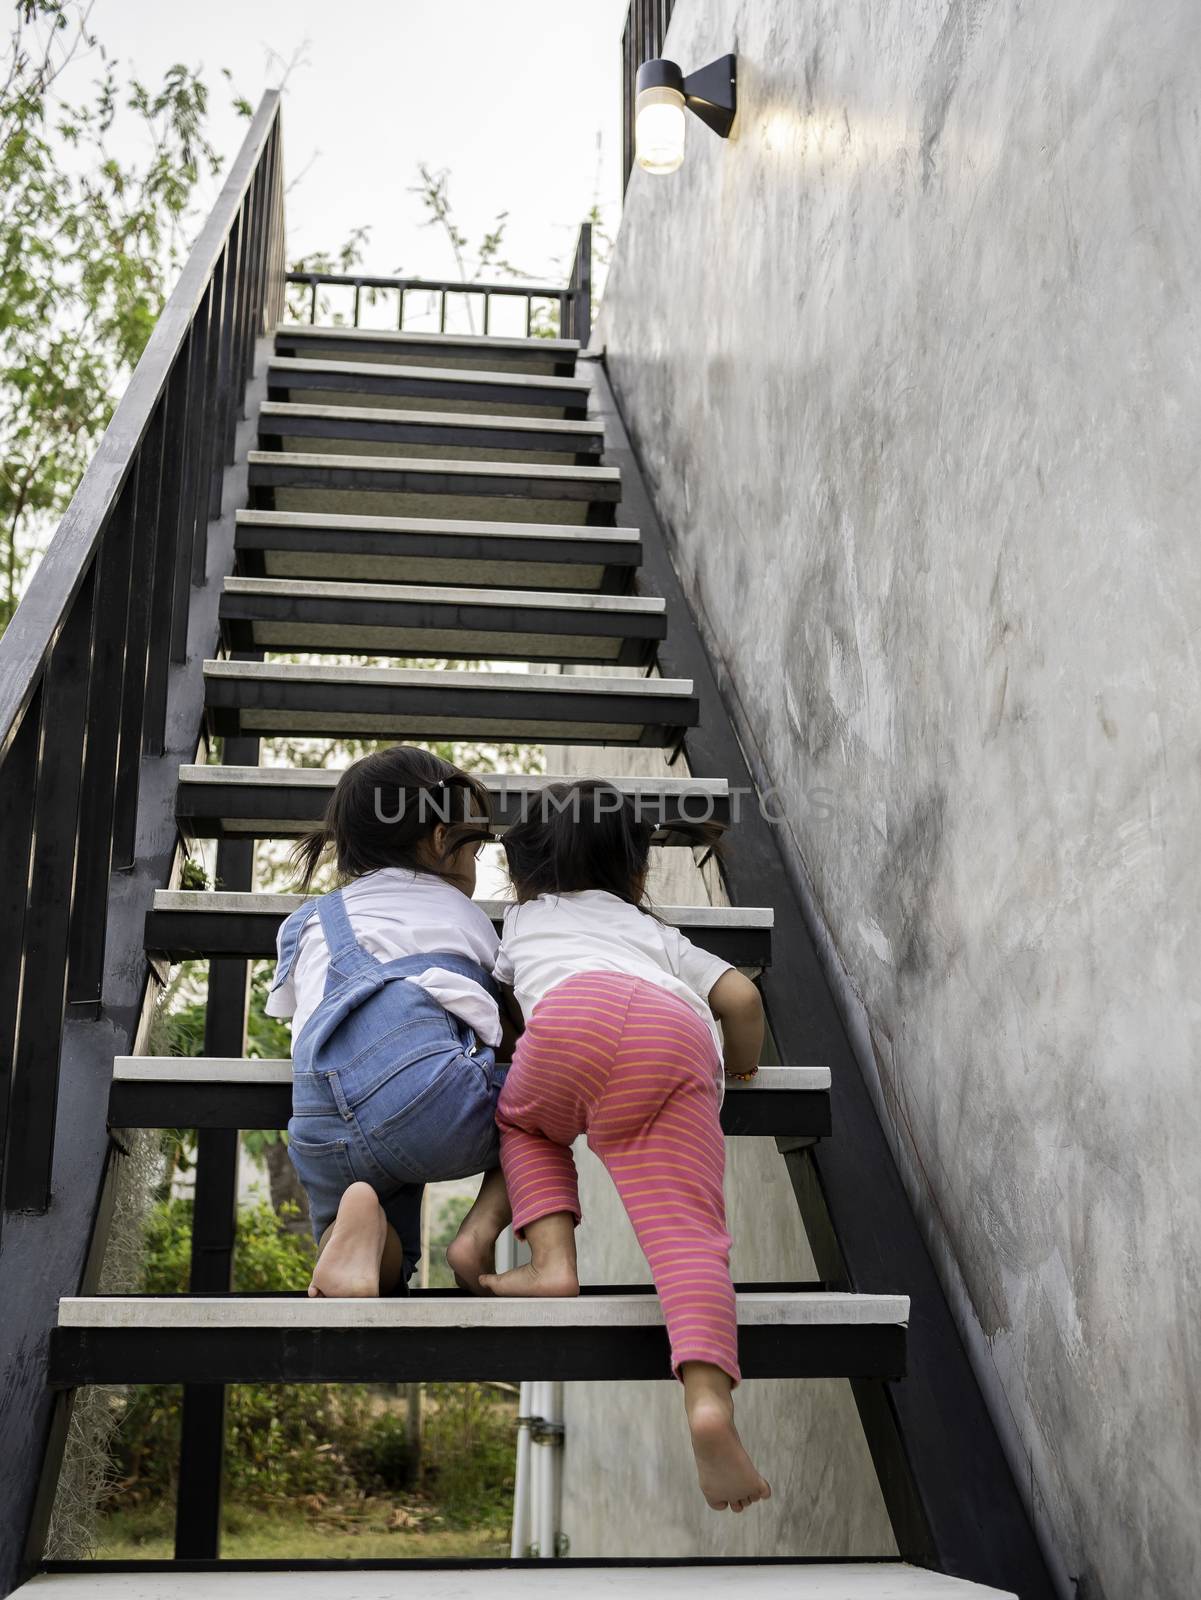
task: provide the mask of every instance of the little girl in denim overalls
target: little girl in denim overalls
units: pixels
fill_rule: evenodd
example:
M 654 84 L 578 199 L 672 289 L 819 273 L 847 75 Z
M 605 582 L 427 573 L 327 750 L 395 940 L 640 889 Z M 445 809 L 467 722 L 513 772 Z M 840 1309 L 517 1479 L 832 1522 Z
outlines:
M 492 1269 L 495 1240 L 510 1218 L 499 1162 L 496 1104 L 506 1071 L 495 1059 L 504 1029 L 503 999 L 490 971 L 498 943 L 488 915 L 472 901 L 477 844 L 488 837 L 488 796 L 480 783 L 429 752 L 398 746 L 361 759 L 342 774 L 321 828 L 301 842 L 294 855 L 306 887 L 331 844 L 346 886 L 302 904 L 282 925 L 267 1014 L 293 1017 L 293 1113 L 288 1127 L 289 1153 L 308 1198 L 319 1254 L 309 1294 L 339 1296 L 402 1292 L 420 1257 L 422 1196 L 425 1183 L 486 1173 L 479 1197 L 446 1254 L 461 1285 L 478 1291 L 478 1273 Z

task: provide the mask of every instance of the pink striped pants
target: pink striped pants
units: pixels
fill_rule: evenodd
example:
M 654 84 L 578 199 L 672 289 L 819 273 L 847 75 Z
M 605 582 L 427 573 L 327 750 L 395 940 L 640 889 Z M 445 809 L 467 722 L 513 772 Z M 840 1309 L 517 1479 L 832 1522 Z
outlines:
M 710 1029 L 686 1004 L 651 982 L 611 972 L 577 974 L 552 988 L 538 1003 L 518 1044 L 498 1105 L 502 1165 L 518 1233 L 537 1219 L 561 1211 L 581 1216 L 571 1142 L 582 1133 L 613 1179 L 652 1272 L 669 1334 L 673 1372 L 685 1361 L 711 1362 L 739 1382 L 736 1315 L 723 1196 L 724 1140 L 720 1125 L 717 1079 L 720 1067 Z

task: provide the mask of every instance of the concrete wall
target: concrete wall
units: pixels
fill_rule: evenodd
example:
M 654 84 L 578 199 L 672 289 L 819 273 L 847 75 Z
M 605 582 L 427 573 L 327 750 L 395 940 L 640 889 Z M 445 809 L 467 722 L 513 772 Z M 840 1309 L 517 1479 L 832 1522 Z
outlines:
M 737 1420 L 744 1441 L 773 1488 L 773 1499 L 739 1516 L 710 1512 L 698 1490 L 679 1385 L 668 1381 L 566 1384 L 564 1396 L 565 1439 L 562 1524 L 573 1556 L 893 1556 L 897 1550 L 847 1382 L 746 1381 L 736 1393 Z M 772 1140 L 742 1138 L 727 1140 L 726 1198 L 735 1282 L 806 1281 L 817 1276 L 783 1158 Z M 645 1283 L 651 1276 L 605 1169 L 580 1140 L 575 1149 L 585 1223 L 577 1233 L 581 1273 L 585 1283 Z M 727 904 L 713 868 L 698 872 L 689 849 L 657 850 L 650 888 L 657 904 Z M 669 770 L 658 750 L 581 749 L 549 753 L 547 763 L 557 771 L 599 775 L 686 776 L 684 762 Z
M 786 795 L 789 839 L 943 1273 L 1038 1516 L 1082 1595 L 1193 1595 L 1201 1558 L 1201 1206 L 1201 1097 L 1197 1085 L 1201 936 L 1201 539 L 1201 13 L 1194 0 L 1065 0 L 1046 6 L 990 1 L 678 0 L 666 52 L 688 70 L 732 48 L 739 54 L 740 119 L 728 144 L 691 119 L 686 165 L 667 180 L 634 174 L 597 334 L 711 646 L 731 677 L 764 769 Z

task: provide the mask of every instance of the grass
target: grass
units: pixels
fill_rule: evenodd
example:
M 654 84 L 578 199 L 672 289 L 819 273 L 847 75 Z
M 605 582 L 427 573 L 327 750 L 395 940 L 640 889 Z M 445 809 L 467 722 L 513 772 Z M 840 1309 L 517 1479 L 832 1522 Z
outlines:
M 253 1507 L 227 1506 L 223 1519 L 221 1555 L 227 1559 L 351 1559 L 462 1558 L 507 1556 L 509 1549 L 508 1527 L 497 1519 L 470 1529 L 447 1528 L 431 1508 L 417 1499 L 364 1499 L 347 1506 L 330 1505 Z M 96 1556 L 103 1559 L 140 1560 L 171 1558 L 173 1554 L 173 1509 L 160 1505 L 114 1511 L 103 1519 Z

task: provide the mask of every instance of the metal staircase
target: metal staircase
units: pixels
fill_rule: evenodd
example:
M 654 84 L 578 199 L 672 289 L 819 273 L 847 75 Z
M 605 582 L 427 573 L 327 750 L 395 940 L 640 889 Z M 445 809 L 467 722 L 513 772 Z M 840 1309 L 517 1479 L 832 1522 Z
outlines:
M 292 837 L 320 815 L 337 773 L 258 766 L 259 740 L 280 735 L 661 747 L 678 763 L 679 777 L 616 780 L 654 806 L 663 849 L 679 843 L 671 824 L 700 799 L 728 818 L 732 788 L 753 787 L 732 707 L 721 699 L 599 361 L 580 359 L 589 326 L 586 236 L 567 289 L 487 291 L 554 296 L 567 339 L 507 338 L 282 324 L 281 144 L 275 96 L 266 97 L 213 215 L 60 533 L 0 649 L 0 820 L 4 821 L 0 916 L 17 937 L 0 976 L 0 1023 L 12 1069 L 0 1086 L 8 1133 L 0 1258 L 7 1451 L 0 1473 L 0 1593 L 27 1579 L 30 1594 L 174 1596 L 242 1593 L 400 1594 L 405 1583 L 383 1567 L 279 1575 L 219 1561 L 222 1385 L 242 1382 L 659 1377 L 666 1369 L 666 1337 L 652 1293 L 600 1285 L 573 1301 L 483 1301 L 437 1290 L 369 1303 L 229 1295 L 238 1129 L 282 1127 L 289 1111 L 289 1064 L 245 1059 L 247 962 L 273 954 L 276 927 L 298 898 L 252 891 L 254 841 Z M 782 1066 L 727 1094 L 725 1132 L 781 1140 L 824 1279 L 818 1284 L 740 1285 L 737 1305 L 745 1376 L 851 1378 L 904 1561 L 542 1564 L 519 1575 L 494 1562 L 474 1581 L 503 1596 L 536 1585 L 549 1595 L 707 1592 L 940 1600 L 1000 1593 L 965 1580 L 997 1581 L 1031 1598 L 1049 1593 L 1037 1549 L 854 1064 L 771 832 L 757 813 L 733 825 L 728 906 L 666 908 L 691 937 L 761 977 Z M 176 1564 L 140 1563 L 138 1580 L 104 1565 L 43 1564 L 40 1546 L 74 1388 L 129 1382 L 183 1382 L 185 1393 Z M 200 1129 L 191 1295 L 112 1297 L 93 1292 L 121 1148 L 108 1129 L 170 1126 Z M 143 1054 L 157 974 L 181 958 L 211 963 L 205 1056 L 182 1060 Z M 219 890 L 180 889 L 181 841 L 217 839 Z M 288 653 L 430 658 L 430 667 L 292 664 L 263 658 Z M 501 828 L 546 778 L 489 778 Z M 420 1593 L 475 1593 L 469 1571 L 421 1563 Z M 459 667 L 479 660 L 545 664 L 536 672 Z

